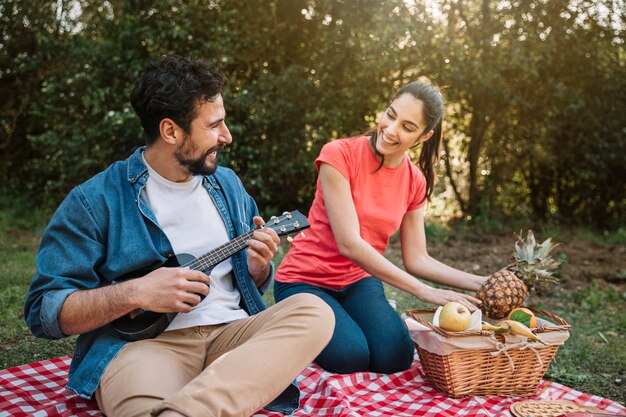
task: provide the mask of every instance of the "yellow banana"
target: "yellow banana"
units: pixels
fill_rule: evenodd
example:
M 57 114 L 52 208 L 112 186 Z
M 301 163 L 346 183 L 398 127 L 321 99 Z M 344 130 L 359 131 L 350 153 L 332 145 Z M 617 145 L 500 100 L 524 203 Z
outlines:
M 509 331 L 510 331 L 510 326 L 498 327 L 491 324 L 487 322 L 483 321 L 482 324 L 482 330 L 489 331 L 493 331 L 497 333 L 505 333 Z
M 528 327 L 521 323 L 513 320 L 503 320 L 495 324 L 498 326 L 507 326 L 511 329 L 511 333 L 520 335 L 525 336 L 530 339 L 546 345 L 548 345 L 544 342 L 528 328 Z

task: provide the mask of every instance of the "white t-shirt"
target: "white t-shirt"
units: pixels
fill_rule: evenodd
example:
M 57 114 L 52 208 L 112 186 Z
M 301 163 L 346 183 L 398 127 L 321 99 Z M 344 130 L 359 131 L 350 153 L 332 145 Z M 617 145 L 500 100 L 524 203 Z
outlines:
M 198 257 L 207 253 L 230 240 L 221 216 L 209 194 L 203 185 L 201 176 L 195 176 L 189 181 L 182 183 L 172 182 L 161 176 L 148 165 L 144 158 L 149 174 L 148 180 L 140 196 L 141 200 L 151 208 L 160 226 L 171 243 L 175 254 L 188 254 Z M 227 259 L 216 266 L 210 273 L 210 291 L 208 296 L 188 313 L 179 313 L 165 331 L 204 325 L 210 325 L 230 322 L 249 316 L 240 306 L 240 293 L 234 286 L 232 275 L 232 260 Z

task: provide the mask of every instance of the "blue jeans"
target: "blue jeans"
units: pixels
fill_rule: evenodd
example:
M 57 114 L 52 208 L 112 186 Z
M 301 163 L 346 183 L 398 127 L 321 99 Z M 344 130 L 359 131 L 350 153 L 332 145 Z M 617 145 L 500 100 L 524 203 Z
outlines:
M 408 369 L 412 363 L 414 352 L 414 346 L 407 329 L 401 319 L 389 304 L 385 297 L 382 282 L 374 277 L 367 277 L 340 290 L 333 290 L 304 283 L 286 283 L 275 281 L 274 296 L 277 302 L 297 293 L 308 293 L 316 295 L 325 301 L 332 309 L 335 315 L 335 328 L 331 341 L 316 359 L 317 364 L 329 371 L 343 374 L 364 371 L 383 373 L 393 373 Z

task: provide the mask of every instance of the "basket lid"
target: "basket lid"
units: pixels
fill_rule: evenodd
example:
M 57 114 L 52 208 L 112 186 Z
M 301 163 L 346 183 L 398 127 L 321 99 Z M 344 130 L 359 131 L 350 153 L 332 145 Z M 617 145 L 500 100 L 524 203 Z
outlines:
M 581 405 L 571 401 L 563 400 L 524 400 L 510 404 L 510 410 L 512 414 L 518 417 L 525 417 L 529 416 L 538 417 L 557 417 L 568 413 L 581 412 L 596 412 L 603 413 L 603 411 L 597 408 Z

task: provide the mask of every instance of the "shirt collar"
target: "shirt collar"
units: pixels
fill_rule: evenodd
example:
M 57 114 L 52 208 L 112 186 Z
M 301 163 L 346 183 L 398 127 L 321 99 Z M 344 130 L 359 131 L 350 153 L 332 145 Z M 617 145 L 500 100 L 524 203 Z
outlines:
M 136 149 L 132 155 L 127 159 L 127 177 L 129 182 L 134 183 L 138 181 L 141 177 L 147 174 L 147 168 L 144 162 L 142 157 L 142 153 L 147 147 L 143 146 Z

